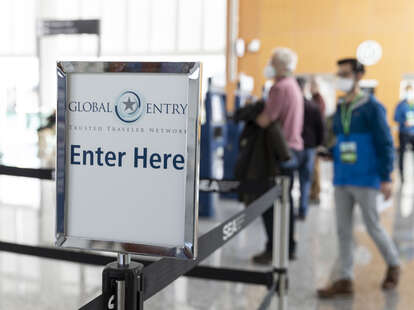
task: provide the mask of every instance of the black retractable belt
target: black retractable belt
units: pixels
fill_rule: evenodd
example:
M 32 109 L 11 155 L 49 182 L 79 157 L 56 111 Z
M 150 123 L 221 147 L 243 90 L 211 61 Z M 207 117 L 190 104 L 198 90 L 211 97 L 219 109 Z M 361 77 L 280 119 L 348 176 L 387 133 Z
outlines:
M 274 280 L 274 274 L 285 275 L 288 271 L 284 269 L 275 269 L 267 272 L 247 271 L 233 269 L 217 268 L 206 266 L 197 266 L 201 261 L 236 235 L 255 219 L 265 212 L 282 193 L 279 185 L 271 189 L 275 184 L 273 180 L 254 180 L 244 181 L 205 179 L 200 181 L 200 191 L 215 192 L 233 192 L 257 194 L 261 196 L 245 209 L 199 238 L 200 249 L 198 259 L 194 261 L 183 261 L 166 258 L 155 262 L 142 261 L 146 268 L 141 264 L 133 261 L 121 266 L 118 262 L 110 263 L 105 267 L 102 278 L 102 294 L 81 308 L 81 310 L 142 310 L 144 301 L 152 296 L 179 277 L 183 275 L 202 278 L 265 285 L 270 289 L 259 309 L 265 309 L 270 303 L 271 296 L 281 283 Z M 30 246 L 4 242 L 0 242 L 0 251 L 5 251 L 35 256 L 96 265 L 104 265 L 114 258 L 108 256 L 35 246 Z M 0 165 L 0 174 L 50 180 L 54 180 L 54 169 L 31 169 Z M 122 300 L 126 302 L 119 305 L 119 294 L 123 291 Z M 120 285 L 124 290 L 119 290 Z
M 267 310 L 269 307 L 271 303 L 273 295 L 274 295 L 275 290 L 277 290 L 277 286 L 276 283 L 273 283 L 272 286 L 270 286 L 258 309 L 259 310 Z
M 147 266 L 142 270 L 142 274 L 139 278 L 141 282 L 138 302 L 147 300 L 167 286 L 179 277 L 189 273 L 203 260 L 234 237 L 248 225 L 272 206 L 272 202 L 279 198 L 281 194 L 280 187 L 275 186 L 253 202 L 248 207 L 214 228 L 199 238 L 199 251 L 197 260 L 191 261 L 187 261 L 168 258 L 161 259 Z M 251 284 L 263 284 L 270 288 L 264 304 L 260 309 L 265 309 L 265 308 L 275 291 L 276 284 L 274 282 L 273 271 L 260 273 L 256 272 L 238 272 L 235 270 L 224 270 L 224 273 L 232 280 L 244 281 L 246 276 L 252 277 L 247 282 Z M 114 296 L 117 277 L 107 277 L 113 280 L 106 280 L 107 289 L 108 293 L 101 294 L 79 310 L 97 310 L 106 309 L 111 310 L 120 309 L 112 307 L 116 301 Z M 223 274 L 216 277 L 212 273 L 210 279 L 226 280 Z M 230 233 L 224 228 L 231 224 Z M 105 308 L 108 304 L 113 308 Z M 201 273 L 207 270 L 200 269 Z M 210 270 L 211 273 L 216 270 Z
M 248 194 L 254 194 L 258 196 L 263 195 L 266 191 L 275 186 L 275 182 L 273 178 L 268 179 L 246 180 L 239 181 L 237 180 L 205 179 L 200 179 L 199 184 L 199 191 L 202 192 L 232 193 L 238 193 L 239 195 Z
M 12 166 L 0 165 L 0 175 L 5 175 L 23 177 L 35 178 L 45 180 L 53 180 L 54 178 L 54 169 L 52 168 L 26 168 L 16 167 Z

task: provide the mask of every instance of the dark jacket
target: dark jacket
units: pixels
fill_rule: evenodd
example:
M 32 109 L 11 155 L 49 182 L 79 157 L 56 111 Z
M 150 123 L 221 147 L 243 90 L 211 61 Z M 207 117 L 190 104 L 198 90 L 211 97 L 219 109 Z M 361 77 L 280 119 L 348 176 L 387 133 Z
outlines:
M 284 161 L 288 160 L 290 157 L 289 149 L 279 124 L 277 121 L 272 122 L 268 127 L 264 129 L 257 125 L 255 121 L 257 117 L 263 110 L 265 103 L 261 101 L 254 104 L 249 105 L 237 111 L 234 118 L 237 121 L 245 120 L 246 124 L 241 134 L 239 141 L 239 154 L 235 166 L 235 175 L 237 180 L 246 181 L 253 181 L 262 182 L 265 180 L 273 181 L 274 177 L 279 174 L 279 164 Z
M 403 134 L 414 135 L 414 125 L 412 124 L 412 120 L 414 113 L 414 105 L 407 103 L 409 102 L 405 99 L 398 104 L 396 109 L 395 112 L 394 119 L 399 125 L 399 132 Z
M 304 112 L 304 120 L 302 136 L 304 140 L 304 144 L 305 148 L 314 148 L 323 144 L 324 138 L 324 126 L 321 112 L 319 107 L 312 101 L 304 99 L 304 103 L 305 107 Z

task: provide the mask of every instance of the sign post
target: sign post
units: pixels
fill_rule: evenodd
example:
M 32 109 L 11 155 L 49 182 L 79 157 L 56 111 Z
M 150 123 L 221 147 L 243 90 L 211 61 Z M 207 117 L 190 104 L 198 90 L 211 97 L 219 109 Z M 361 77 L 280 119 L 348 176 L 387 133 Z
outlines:
M 143 310 L 143 278 L 142 273 L 143 265 L 135 262 L 131 262 L 130 254 L 118 254 L 118 261 L 108 264 L 103 271 L 103 275 L 102 288 L 104 308 L 106 310 Z
M 195 259 L 197 254 L 198 193 L 200 88 L 201 68 L 200 63 L 90 62 L 59 62 L 57 66 L 58 86 L 57 131 L 57 209 L 56 246 L 189 259 Z
M 58 89 L 57 116 L 57 157 L 56 182 L 57 186 L 56 245 L 62 247 L 118 252 L 118 261 L 110 264 L 104 269 L 102 286 L 105 309 L 132 310 L 143 308 L 142 285 L 142 265 L 131 261 L 130 254 L 149 255 L 194 260 L 197 256 L 198 191 L 199 167 L 200 101 L 201 67 L 199 63 L 91 62 L 58 62 L 57 67 Z

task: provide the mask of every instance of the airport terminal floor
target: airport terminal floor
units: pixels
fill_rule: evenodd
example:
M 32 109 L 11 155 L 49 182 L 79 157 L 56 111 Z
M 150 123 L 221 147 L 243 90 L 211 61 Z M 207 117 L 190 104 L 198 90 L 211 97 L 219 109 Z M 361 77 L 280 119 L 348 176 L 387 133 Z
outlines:
M 324 285 L 335 273 L 337 250 L 334 215 L 333 192 L 331 181 L 332 168 L 330 163 L 322 162 L 322 185 L 321 202 L 319 206 L 313 205 L 305 222 L 299 222 L 297 231 L 299 243 L 298 259 L 289 266 L 290 287 L 289 292 L 289 310 L 405 310 L 412 309 L 414 298 L 412 293 L 414 248 L 414 166 L 409 159 L 406 173 L 407 178 L 403 186 L 397 180 L 394 185 L 395 194 L 392 202 L 384 204 L 382 222 L 393 237 L 403 258 L 403 277 L 397 290 L 385 293 L 379 288 L 386 268 L 378 251 L 367 234 L 357 211 L 356 214 L 355 246 L 356 276 L 356 293 L 353 298 L 338 298 L 328 301 L 319 301 L 316 296 L 316 289 Z M 100 293 L 102 268 L 1 252 L 0 257 L 0 309 L 40 310 L 77 309 Z M 53 243 L 54 193 L 54 183 L 49 181 L 0 176 L 0 240 L 37 245 L 49 245 Z M 175 309 L 183 310 L 198 309 L 221 310 L 256 309 L 266 292 L 264 287 L 181 277 L 145 303 L 145 309 Z M 251 263 L 251 256 L 262 250 L 265 239 L 262 223 L 258 219 L 205 261 L 208 265 L 256 269 L 262 268 Z M 217 205 L 217 214 L 213 220 L 200 220 L 200 234 L 206 231 L 243 208 L 241 204 L 226 200 L 220 200 Z M 298 191 L 295 187 L 294 194 L 298 197 Z M 277 309 L 275 304 L 269 309 Z

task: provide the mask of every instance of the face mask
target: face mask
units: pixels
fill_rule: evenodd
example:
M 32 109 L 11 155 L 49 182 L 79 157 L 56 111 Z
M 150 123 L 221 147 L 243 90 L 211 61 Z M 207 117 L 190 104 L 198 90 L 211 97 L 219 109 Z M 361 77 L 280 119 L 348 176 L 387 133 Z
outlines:
M 414 93 L 413 91 L 409 91 L 406 93 L 406 97 L 407 101 L 412 102 L 414 101 Z
M 264 68 L 264 72 L 263 73 L 266 79 L 273 79 L 276 75 L 276 70 L 272 65 L 269 64 Z
M 336 89 L 337 89 L 343 92 L 348 93 L 351 91 L 352 91 L 354 84 L 354 80 L 350 78 L 344 78 L 338 77 L 336 80 Z

